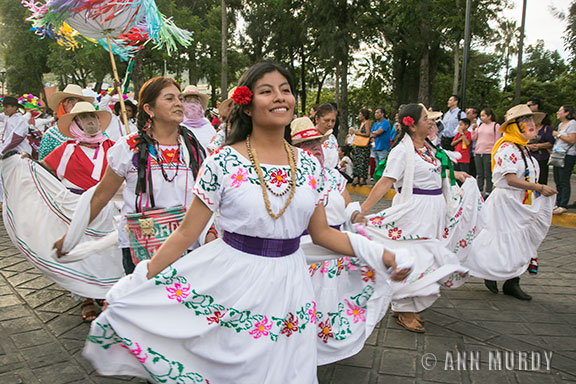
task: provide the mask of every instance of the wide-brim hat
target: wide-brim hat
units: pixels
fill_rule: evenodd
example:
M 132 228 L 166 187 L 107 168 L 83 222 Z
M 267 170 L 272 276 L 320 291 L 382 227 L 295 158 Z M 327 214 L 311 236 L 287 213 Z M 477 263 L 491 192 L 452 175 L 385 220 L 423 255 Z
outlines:
M 81 99 L 82 100 L 91 103 L 94 101 L 94 98 L 89 96 L 85 96 L 81 87 L 77 85 L 73 84 L 68 84 L 63 91 L 53 93 L 48 99 L 48 105 L 51 110 L 57 111 L 59 105 L 64 99 L 72 97 Z
M 427 113 L 428 119 L 433 120 L 435 121 L 443 116 L 443 113 L 439 111 L 427 111 Z
M 209 99 L 209 95 L 204 93 L 200 92 L 197 86 L 193 85 L 187 85 L 182 93 L 183 98 L 184 97 L 189 96 L 191 95 L 199 97 L 202 106 L 204 110 L 206 110 L 208 103 Z
M 529 108 L 527 104 L 520 104 L 511 108 L 506 112 L 505 117 L 505 121 L 500 127 L 500 131 L 504 132 L 509 123 L 521 117 L 532 116 L 537 126 L 544 118 L 546 113 L 540 112 L 534 112 Z
M 82 113 L 86 113 L 91 112 L 96 114 L 100 122 L 101 132 L 104 132 L 108 127 L 110 123 L 112 116 L 111 112 L 103 110 L 96 110 L 93 105 L 89 102 L 78 102 L 73 108 L 70 113 L 63 115 L 58 121 L 58 128 L 60 132 L 68 137 L 73 137 L 70 132 L 70 125 L 73 119 L 78 115 Z
M 227 99 L 223 100 L 220 104 L 219 109 L 219 114 L 228 117 L 231 111 L 233 102 L 232 97 L 237 87 L 234 87 L 230 90 L 229 90 Z
M 293 144 L 297 144 L 306 141 L 317 139 L 326 138 L 332 133 L 332 129 L 328 130 L 324 135 L 318 132 L 315 126 L 312 122 L 309 117 L 301 117 L 293 120 L 290 125 L 292 142 Z

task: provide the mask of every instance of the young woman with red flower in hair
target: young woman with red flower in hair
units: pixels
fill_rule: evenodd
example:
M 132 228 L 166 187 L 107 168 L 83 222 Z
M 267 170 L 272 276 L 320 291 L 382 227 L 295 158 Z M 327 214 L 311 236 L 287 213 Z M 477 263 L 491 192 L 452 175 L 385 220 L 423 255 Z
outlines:
M 132 275 L 121 280 L 108 294 L 109 306 L 92 325 L 84 353 L 101 374 L 119 374 L 143 377 L 155 382 L 244 383 L 312 383 L 316 381 L 317 339 L 331 336 L 331 316 L 318 312 L 305 258 L 300 246 L 300 237 L 306 228 L 315 242 L 343 255 L 361 254 L 382 270 L 387 266 L 395 269 L 395 256 L 385 251 L 384 247 L 357 235 L 340 232 L 328 226 L 324 211 L 324 175 L 320 163 L 309 153 L 293 147 L 284 140 L 285 128 L 292 120 L 295 102 L 291 75 L 279 65 L 261 62 L 253 66 L 241 77 L 230 119 L 232 128 L 226 145 L 215 151 L 204 161 L 194 188 L 194 198 L 183 222 L 150 260 L 139 263 Z M 218 213 L 223 237 L 180 257 L 198 237 L 214 212 Z M 395 270 L 391 278 L 402 278 L 408 272 Z M 355 311 L 350 316 L 359 316 Z
M 394 186 L 397 192 L 390 208 L 368 217 L 368 233 L 387 247 L 404 247 L 416 258 L 412 273 L 402 282 L 393 282 L 393 293 L 392 307 L 400 325 L 413 332 L 424 332 L 423 319 L 418 313 L 432 305 L 439 296 L 439 287 L 455 288 L 464 283 L 467 277 L 467 270 L 460 265 L 459 258 L 465 258 L 476 232 L 482 200 L 474 179 L 467 179 L 467 174 L 453 171 L 451 162 L 443 150 L 434 146 L 428 138 L 432 121 L 428 119 L 428 113 L 422 104 L 407 104 L 399 110 L 400 134 L 388 157 L 383 175 L 362 205 L 362 214 L 367 214 L 378 201 Z M 464 183 L 461 190 L 455 184 L 456 178 Z

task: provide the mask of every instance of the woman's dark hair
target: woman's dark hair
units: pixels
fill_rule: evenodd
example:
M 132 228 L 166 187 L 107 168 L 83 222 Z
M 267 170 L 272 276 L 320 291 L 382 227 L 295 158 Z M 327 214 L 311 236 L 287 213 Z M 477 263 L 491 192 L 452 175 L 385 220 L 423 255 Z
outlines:
M 315 122 L 317 122 L 317 119 L 322 117 L 327 114 L 332 113 L 336 113 L 337 111 L 331 104 L 325 103 L 327 104 L 322 104 L 316 107 Z
M 246 105 L 241 105 L 234 103 L 230 111 L 229 122 L 231 129 L 225 140 L 225 144 L 230 145 L 245 140 L 248 135 L 252 132 L 252 118 L 244 112 L 245 107 L 249 106 L 251 102 Z M 288 82 L 292 94 L 294 94 L 294 81 L 290 73 L 284 68 L 278 64 L 267 62 L 262 62 L 251 66 L 241 77 L 237 87 L 246 86 L 252 91 L 255 83 L 268 73 L 275 72 L 279 72 Z
M 408 126 L 405 125 L 403 121 L 405 117 L 411 117 L 416 125 L 421 118 L 423 108 L 421 104 L 411 103 L 402 106 L 399 111 L 399 122 L 401 129 L 400 134 L 396 138 L 393 147 L 397 145 L 404 137 L 406 134 L 411 135 L 411 133 Z
M 368 109 L 364 108 L 363 108 L 361 109 L 360 109 L 359 113 L 363 115 L 365 119 L 365 120 L 369 120 L 370 118 L 370 111 Z
M 492 122 L 495 122 L 496 120 L 496 116 L 494 112 L 489 108 L 485 108 L 481 111 L 488 116 Z
M 563 108 L 565 112 L 568 112 L 568 115 L 565 117 L 569 120 L 573 120 L 576 119 L 576 110 L 574 106 L 572 105 L 562 105 L 562 109 Z

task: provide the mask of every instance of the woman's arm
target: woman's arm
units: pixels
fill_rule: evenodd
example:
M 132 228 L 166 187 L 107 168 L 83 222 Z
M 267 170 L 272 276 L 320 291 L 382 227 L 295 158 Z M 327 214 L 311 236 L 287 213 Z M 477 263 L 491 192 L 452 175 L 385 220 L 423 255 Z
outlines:
M 576 144 L 576 133 L 570 133 L 566 136 L 562 135 L 558 132 L 556 131 L 554 135 L 554 137 L 563 141 L 564 141 L 569 144 L 572 145 Z
M 535 183 L 530 182 L 521 179 L 514 174 L 510 173 L 505 175 L 506 181 L 509 186 L 526 190 L 533 190 L 545 196 L 550 196 L 558 193 L 556 189 L 553 188 L 546 185 Z
M 366 199 L 361 205 L 362 209 L 362 214 L 367 214 L 380 199 L 389 191 L 393 184 L 396 180 L 392 178 L 386 177 L 382 177 L 374 186 L 371 191 L 369 195 Z
M 198 238 L 202 231 L 205 227 L 213 213 L 198 197 L 194 196 L 192 201 L 181 224 L 169 237 L 158 250 L 149 262 L 147 278 L 150 279 L 155 276 L 178 259 Z
M 49 165 L 46 161 L 42 160 L 39 162 L 49 171 L 53 174 L 56 175 L 56 170 Z

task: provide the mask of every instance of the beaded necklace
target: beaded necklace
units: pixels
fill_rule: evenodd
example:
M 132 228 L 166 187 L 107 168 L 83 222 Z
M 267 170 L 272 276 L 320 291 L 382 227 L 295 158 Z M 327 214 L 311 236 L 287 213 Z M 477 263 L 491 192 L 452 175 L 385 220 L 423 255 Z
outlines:
M 164 160 L 161 151 L 159 147 L 159 143 L 155 141 L 153 149 L 155 151 L 150 151 L 151 155 L 155 155 L 157 162 L 160 167 L 163 178 L 169 183 L 173 181 L 176 177 L 180 168 L 178 162 L 180 157 L 181 149 L 180 142 L 178 139 L 178 148 L 175 154 L 167 165 L 173 165 L 176 158 L 176 170 L 172 177 L 173 178 L 169 178 L 166 171 L 163 166 Z
M 435 166 L 437 165 L 437 161 L 435 157 L 431 153 L 431 151 L 429 147 L 425 144 L 423 149 L 415 148 L 416 153 L 425 161 Z
M 294 154 L 289 144 L 284 139 L 284 146 L 288 156 L 291 175 L 289 186 L 290 187 L 283 192 L 278 194 L 271 190 L 264 179 L 260 165 L 258 160 L 256 151 L 251 148 L 250 141 L 250 135 L 248 135 L 246 139 L 246 145 L 249 158 L 256 171 L 261 187 L 266 209 L 268 213 L 272 218 L 277 219 L 282 216 L 291 202 L 296 189 L 296 167 Z M 267 191 L 268 190 L 274 195 L 280 197 L 290 191 L 289 197 L 284 206 L 279 213 L 275 214 L 271 209 Z

